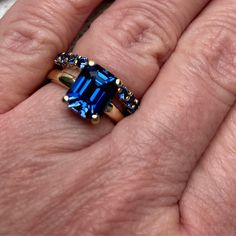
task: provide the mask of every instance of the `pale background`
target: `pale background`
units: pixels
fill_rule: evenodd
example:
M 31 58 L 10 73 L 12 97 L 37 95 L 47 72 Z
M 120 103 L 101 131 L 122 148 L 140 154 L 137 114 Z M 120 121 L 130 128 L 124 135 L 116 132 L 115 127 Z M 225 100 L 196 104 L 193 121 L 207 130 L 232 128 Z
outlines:
M 8 9 L 14 4 L 15 0 L 0 0 L 0 19 Z

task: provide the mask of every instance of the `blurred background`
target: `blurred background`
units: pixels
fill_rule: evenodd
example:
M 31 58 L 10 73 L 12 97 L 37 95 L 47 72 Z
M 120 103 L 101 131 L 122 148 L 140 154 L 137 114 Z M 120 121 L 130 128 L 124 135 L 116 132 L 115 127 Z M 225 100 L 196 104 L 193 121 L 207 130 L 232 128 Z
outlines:
M 7 10 L 13 5 L 16 0 L 0 0 L 0 18 L 4 15 Z

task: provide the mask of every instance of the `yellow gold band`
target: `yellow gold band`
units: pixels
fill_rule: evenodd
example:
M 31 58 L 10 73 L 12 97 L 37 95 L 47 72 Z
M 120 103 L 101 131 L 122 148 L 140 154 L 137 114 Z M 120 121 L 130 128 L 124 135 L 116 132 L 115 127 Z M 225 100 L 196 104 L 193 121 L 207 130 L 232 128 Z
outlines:
M 49 73 L 48 78 L 55 83 L 60 85 L 68 89 L 75 81 L 80 72 L 80 70 L 70 69 L 58 70 L 54 69 L 56 70 L 53 70 Z M 104 113 L 114 122 L 116 123 L 120 121 L 124 118 L 124 116 L 118 108 L 112 103 L 110 103 L 107 107 Z M 95 124 L 99 123 L 100 122 L 100 118 L 98 117 L 93 117 L 92 119 L 92 123 Z

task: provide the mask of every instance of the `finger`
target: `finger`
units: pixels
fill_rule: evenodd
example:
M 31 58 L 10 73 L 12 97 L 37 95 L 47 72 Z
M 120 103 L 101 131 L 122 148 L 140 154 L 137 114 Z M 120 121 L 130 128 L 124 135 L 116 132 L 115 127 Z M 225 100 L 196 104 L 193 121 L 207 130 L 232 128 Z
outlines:
M 123 80 L 134 92 L 137 96 L 141 96 L 150 85 L 157 74 L 161 65 L 175 47 L 176 43 L 182 32 L 206 3 L 208 1 L 197 1 L 193 0 L 189 1 L 181 0 L 168 2 L 149 0 L 138 0 L 127 1 L 119 0 L 114 3 L 105 13 L 96 20 L 89 30 L 76 45 L 75 51 L 94 60 Z M 53 99 L 60 101 L 64 93 L 56 86 L 50 86 L 51 90 L 42 87 L 44 96 L 49 97 L 51 93 L 61 95 Z M 97 140 L 107 132 L 107 126 L 111 130 L 111 123 L 108 121 L 103 133 L 92 133 Z M 39 96 L 36 98 L 39 107 L 45 106 L 44 98 Z M 88 129 L 90 134 L 90 126 L 82 125 L 78 122 L 78 130 Z M 78 142 L 77 147 L 92 144 L 88 142 L 84 143 L 82 139 L 77 139 Z M 56 115 L 61 116 L 58 110 L 52 108 Z M 71 147 L 70 142 L 67 147 Z
M 132 156 L 141 156 L 143 163 L 152 167 L 146 172 L 147 176 L 155 176 L 155 181 L 157 189 L 164 185 L 166 188 L 164 196 L 174 195 L 176 205 L 181 197 L 189 177 L 197 162 L 207 147 L 235 100 L 235 75 L 236 71 L 234 65 L 233 56 L 235 52 L 234 13 L 236 5 L 234 1 L 224 0 L 224 7 L 222 7 L 222 1 L 218 0 L 213 2 L 189 28 L 185 34 L 180 40 L 176 50 L 163 68 L 156 81 L 145 95 L 138 113 L 125 123 L 117 127 L 116 134 L 121 140 L 125 133 L 129 138 L 130 142 L 119 142 L 119 148 L 124 150 L 123 155 Z M 130 151 L 126 150 L 128 146 Z M 134 154 L 136 149 L 137 155 Z
M 95 21 L 91 28 L 78 43 L 75 48 L 75 52 L 85 55 L 102 65 L 124 81 L 127 85 L 133 89 L 137 96 L 141 96 L 155 79 L 163 63 L 173 51 L 180 36 L 184 30 L 197 14 L 198 14 L 209 0 L 204 0 L 196 1 L 192 0 L 188 1 L 180 0 L 176 1 L 136 0 L 127 1 L 123 0 L 118 0 L 100 17 Z
M 182 200 L 181 205 L 182 221 L 190 229 L 197 230 L 200 224 L 203 231 L 202 234 L 210 235 L 214 233 L 216 235 L 232 235 L 236 233 L 235 222 L 235 170 L 234 166 L 235 162 L 235 150 L 234 146 L 235 138 L 235 105 L 208 149 L 201 159 L 196 169 L 192 174 Z M 214 79 L 216 83 L 221 85 L 232 97 L 230 104 L 235 103 L 236 83 L 235 77 L 236 73 L 234 60 L 235 54 L 235 41 L 236 37 L 235 28 L 236 27 L 235 18 L 236 5 L 234 1 L 227 0 L 221 1 L 218 0 L 212 3 L 207 12 L 210 11 L 208 18 L 208 25 L 215 25 L 207 36 L 211 43 L 211 48 L 208 48 L 207 52 L 213 66 L 214 70 L 211 69 L 211 75 L 215 75 Z M 213 228 L 207 223 L 215 224 Z M 216 75 L 215 71 L 219 72 Z
M 50 84 L 44 88 L 39 90 L 28 99 L 23 102 L 9 113 L 4 114 L 2 124 L 5 124 L 4 130 L 8 130 L 9 134 L 17 134 L 17 141 L 18 145 L 15 149 L 11 150 L 12 156 L 24 155 L 26 153 L 31 152 L 38 156 L 46 156 L 57 153 L 66 153 L 76 151 L 86 147 L 100 139 L 105 135 L 108 134 L 113 126 L 113 124 L 105 119 L 98 125 L 93 125 L 89 122 L 80 119 L 76 116 L 65 106 L 63 106 L 61 99 L 56 100 L 51 98 L 63 96 L 61 95 L 64 94 L 64 89 L 54 84 Z M 2 147 L 0 144 L 0 149 L 4 150 L 5 142 Z
M 203 43 L 209 42 L 210 46 L 207 51 L 208 58 L 211 62 L 211 75 L 214 75 L 214 81 L 221 86 L 232 95 L 231 104 L 234 102 L 230 112 L 213 141 L 202 157 L 197 167 L 192 174 L 183 196 L 181 203 L 181 208 L 182 222 L 186 225 L 188 229 L 206 235 L 235 235 L 236 230 L 235 223 L 235 198 L 236 194 L 235 189 L 235 134 L 235 127 L 236 109 L 235 104 L 236 82 L 235 77 L 236 73 L 234 60 L 236 49 L 235 44 L 236 36 L 235 29 L 236 5 L 235 1 L 226 0 L 222 1 L 219 0 L 212 3 L 211 7 L 207 10 L 209 16 L 202 19 L 208 22 L 207 26 L 211 26 L 208 30 L 208 40 Z M 198 232 L 200 228 L 203 232 Z
M 182 215 L 182 221 L 189 229 L 196 230 L 198 229 L 199 234 L 206 235 L 235 235 L 236 231 L 236 207 L 235 203 L 236 195 L 235 182 L 236 184 L 236 161 L 235 157 L 236 150 L 235 146 L 236 138 L 236 106 L 235 104 L 232 110 L 224 122 L 216 136 L 199 163 L 192 175 L 183 197 L 181 205 Z
M 93 0 L 89 1 L 85 0 L 75 1 L 76 0 L 63 1 L 59 0 L 55 1 L 44 0 L 40 1 L 33 0 L 19 0 L 4 18 L 0 22 L 0 69 L 1 73 L 0 94 L 0 113 L 4 113 L 19 103 L 31 94 L 43 81 L 48 71 L 52 66 L 52 62 L 57 53 L 68 48 L 71 42 L 87 17 L 97 4 L 102 1 L 98 0 Z

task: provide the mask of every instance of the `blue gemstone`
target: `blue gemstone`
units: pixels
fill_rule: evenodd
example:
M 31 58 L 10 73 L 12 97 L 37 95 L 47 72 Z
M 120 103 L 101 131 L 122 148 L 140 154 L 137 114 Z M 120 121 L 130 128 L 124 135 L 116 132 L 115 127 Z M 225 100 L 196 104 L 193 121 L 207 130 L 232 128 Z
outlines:
M 119 93 L 118 94 L 118 98 L 122 101 L 126 101 L 126 97 L 128 96 L 129 91 L 127 87 L 122 87 L 122 91 Z
M 67 54 L 65 53 L 60 53 L 57 57 L 55 61 L 55 62 L 57 65 L 61 65 L 65 63 L 66 63 L 67 59 Z
M 78 114 L 83 118 L 87 118 L 91 119 L 94 114 L 102 115 L 107 105 L 113 98 L 117 91 L 117 87 L 115 81 L 116 81 L 116 77 L 102 67 L 98 65 L 92 66 L 85 66 L 70 89 L 66 95 L 68 96 L 68 107 Z
M 135 98 L 136 97 L 132 96 L 129 101 L 127 101 L 126 105 L 128 109 L 132 111 L 133 109 L 134 111 L 138 108 L 135 106 L 135 108 L 133 107 L 135 104 L 134 100 L 135 102 Z
M 81 69 L 82 69 L 86 68 L 84 67 L 88 65 L 88 60 L 89 62 L 88 58 L 84 57 L 80 57 L 78 60 L 77 66 Z
M 76 57 L 77 59 L 76 55 L 70 54 L 72 55 L 68 55 L 68 59 L 67 57 L 68 63 L 70 65 L 74 65 L 75 63 Z
M 128 112 L 130 113 L 134 113 L 137 109 L 138 105 L 135 100 L 136 100 L 135 96 L 132 94 L 130 94 L 130 92 L 128 88 L 124 86 L 120 88 L 121 90 L 117 95 L 121 102 L 122 101 L 125 105 L 126 107 Z

